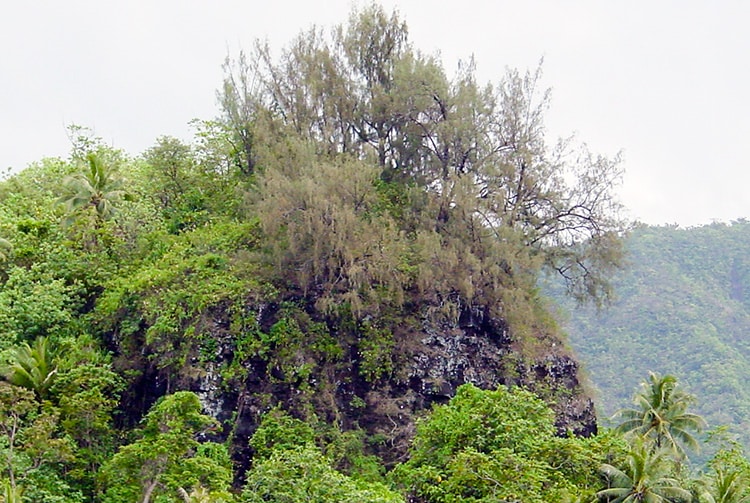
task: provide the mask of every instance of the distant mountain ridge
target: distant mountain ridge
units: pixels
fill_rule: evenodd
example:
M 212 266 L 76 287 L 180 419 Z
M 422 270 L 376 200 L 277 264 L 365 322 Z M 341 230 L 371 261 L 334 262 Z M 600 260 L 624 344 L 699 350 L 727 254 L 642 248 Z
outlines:
M 750 296 L 750 221 L 740 220 L 729 224 L 717 223 L 701 227 L 684 229 L 674 226 L 642 226 L 633 231 L 626 241 L 629 265 L 614 281 L 616 299 L 612 306 L 599 312 L 589 307 L 577 307 L 557 296 L 570 314 L 564 323 L 572 346 L 583 362 L 598 393 L 597 402 L 602 423 L 618 409 L 629 404 L 632 393 L 648 371 L 675 374 L 697 397 L 696 409 L 714 427 L 727 424 L 745 446 L 750 446 Z

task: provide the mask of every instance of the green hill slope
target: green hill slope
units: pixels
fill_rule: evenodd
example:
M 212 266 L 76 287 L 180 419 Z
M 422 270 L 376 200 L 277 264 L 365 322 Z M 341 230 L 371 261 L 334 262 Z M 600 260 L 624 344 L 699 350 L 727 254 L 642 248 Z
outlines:
M 572 308 L 567 325 L 571 343 L 584 362 L 598 393 L 600 416 L 607 417 L 628 403 L 633 389 L 649 370 L 679 375 L 697 396 L 699 412 L 714 426 L 726 424 L 739 434 L 744 444 L 750 443 L 747 426 L 750 409 L 750 388 L 746 386 L 750 367 L 750 222 L 740 221 L 731 225 L 717 224 L 691 229 L 672 227 L 642 227 L 633 232 L 626 244 L 629 254 L 629 267 L 615 280 L 616 300 L 612 306 L 598 313 L 592 308 Z

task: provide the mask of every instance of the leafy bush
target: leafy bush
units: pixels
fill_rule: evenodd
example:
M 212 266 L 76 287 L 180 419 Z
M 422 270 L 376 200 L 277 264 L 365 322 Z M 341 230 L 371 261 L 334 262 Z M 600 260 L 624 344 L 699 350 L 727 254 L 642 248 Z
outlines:
M 458 388 L 456 395 L 448 405 L 436 407 L 428 418 L 418 426 L 411 452 L 411 459 L 395 468 L 390 477 L 417 501 L 436 503 L 463 501 L 487 502 L 506 501 L 542 502 L 565 501 L 591 493 L 593 485 L 598 481 L 597 470 L 610 446 L 610 441 L 597 442 L 575 438 L 556 438 L 552 411 L 532 393 L 518 388 L 482 391 L 469 383 Z
M 312 444 L 300 447 L 274 450 L 268 458 L 258 461 L 248 473 L 241 499 L 242 503 L 263 503 L 267 502 L 290 503 L 403 503 L 404 499 L 381 483 L 359 482 L 333 469 L 328 459 Z

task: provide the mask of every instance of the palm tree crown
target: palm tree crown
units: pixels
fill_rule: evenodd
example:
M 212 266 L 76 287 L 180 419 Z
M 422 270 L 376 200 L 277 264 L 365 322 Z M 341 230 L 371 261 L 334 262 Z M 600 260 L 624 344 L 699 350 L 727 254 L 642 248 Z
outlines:
M 634 407 L 619 411 L 616 415 L 623 419 L 617 430 L 631 436 L 639 436 L 652 443 L 655 449 L 666 448 L 681 456 L 685 456 L 684 446 L 697 452 L 699 445 L 693 434 L 701 431 L 707 425 L 701 416 L 686 411 L 694 401 L 694 396 L 680 389 L 676 377 L 669 375 L 661 376 L 651 371 L 648 379 L 642 383 L 641 389 L 634 397 Z
M 708 475 L 698 482 L 698 500 L 702 503 L 746 503 L 750 502 L 750 481 L 748 481 L 746 474 L 739 470 L 729 469 L 722 467 L 717 467 L 712 475 Z
M 71 176 L 65 179 L 64 184 L 67 192 L 59 198 L 58 202 L 64 205 L 70 214 L 85 208 L 94 208 L 97 218 L 100 221 L 109 219 L 116 213 L 116 204 L 123 200 L 129 200 L 130 196 L 123 188 L 123 182 L 114 169 L 108 166 L 96 154 L 90 153 L 86 157 L 87 169 L 80 173 Z
M 674 464 L 667 450 L 662 449 L 654 450 L 644 442 L 640 440 L 635 443 L 628 455 L 626 469 L 622 470 L 614 466 L 607 464 L 602 465 L 601 470 L 607 482 L 607 488 L 596 493 L 596 501 L 605 501 L 609 503 L 660 503 L 691 502 L 692 494 L 687 490 L 679 486 L 679 482 L 670 475 Z
M 47 337 L 38 337 L 31 346 L 25 342 L 19 347 L 15 348 L 11 354 L 10 359 L 0 370 L 7 381 L 14 385 L 33 390 L 39 398 L 45 398 L 57 373 L 53 351 L 49 347 L 49 343 Z

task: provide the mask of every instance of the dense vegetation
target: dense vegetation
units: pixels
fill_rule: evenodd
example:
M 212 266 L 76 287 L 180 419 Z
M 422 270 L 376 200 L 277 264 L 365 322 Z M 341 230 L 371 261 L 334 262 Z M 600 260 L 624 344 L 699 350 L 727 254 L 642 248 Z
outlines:
M 681 376 L 698 398 L 697 411 L 713 425 L 729 425 L 745 446 L 750 445 L 748 418 L 750 411 L 750 396 L 745 381 L 750 372 L 750 348 L 744 336 L 750 331 L 750 266 L 747 253 L 750 248 L 750 224 L 743 220 L 728 224 L 715 224 L 687 229 L 671 226 L 653 227 L 641 226 L 627 237 L 628 267 L 613 279 L 618 298 L 611 307 L 598 313 L 589 309 L 571 309 L 568 327 L 571 342 L 584 362 L 598 391 L 598 401 L 603 417 L 610 417 L 627 399 L 628 392 L 649 370 Z
M 211 121 L 196 121 L 192 143 L 164 137 L 136 158 L 108 146 L 84 128 L 71 127 L 71 157 L 42 160 L 0 183 L 0 371 L 0 499 L 5 502 L 345 502 L 678 501 L 739 501 L 748 494 L 750 470 L 737 445 L 725 444 L 702 476 L 692 473 L 687 460 L 703 422 L 690 411 L 691 399 L 671 376 L 652 375 L 619 429 L 582 438 L 552 408 L 576 403 L 582 392 L 559 335 L 536 284 L 543 270 L 559 275 L 572 298 L 600 303 L 611 295 L 609 275 L 620 266 L 622 222 L 612 193 L 620 173 L 618 163 L 566 142 L 546 145 L 542 118 L 549 96 L 538 89 L 540 74 L 509 71 L 497 86 L 477 84 L 471 62 L 449 78 L 438 60 L 413 49 L 400 19 L 373 5 L 328 34 L 316 28 L 300 35 L 276 59 L 264 44 L 226 63 L 226 80 L 219 95 L 223 116 Z M 462 370 L 452 382 L 439 375 L 421 382 L 407 371 L 412 349 L 430 336 L 447 346 L 459 326 L 474 339 L 492 336 L 503 353 L 486 358 L 506 372 L 495 389 L 483 390 L 471 384 L 483 369 L 446 362 Z M 405 418 L 407 405 L 424 413 L 417 425 Z

